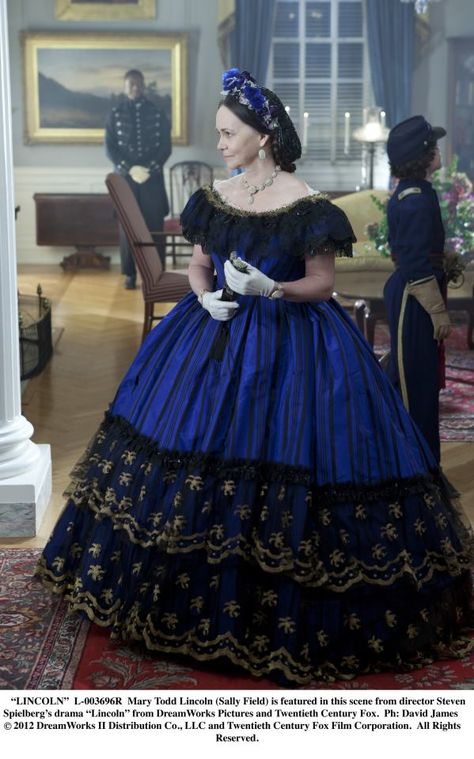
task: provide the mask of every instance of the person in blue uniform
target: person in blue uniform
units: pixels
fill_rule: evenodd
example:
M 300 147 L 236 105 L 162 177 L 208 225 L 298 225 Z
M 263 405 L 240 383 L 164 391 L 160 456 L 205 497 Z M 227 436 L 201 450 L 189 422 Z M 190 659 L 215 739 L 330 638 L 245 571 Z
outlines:
M 164 217 L 170 212 L 163 174 L 163 166 L 171 153 L 171 131 L 169 121 L 163 109 L 145 97 L 145 81 L 142 72 L 138 70 L 130 70 L 124 76 L 124 92 L 126 97 L 112 110 L 106 124 L 105 133 L 106 156 L 113 162 L 116 171 L 125 177 L 136 199 L 151 232 L 162 230 Z M 122 272 L 125 276 L 125 289 L 134 289 L 136 285 L 136 267 L 124 231 L 119 226 L 121 264 Z M 164 250 L 163 243 L 158 237 L 157 246 L 164 266 Z
M 387 210 L 389 243 L 396 268 L 384 287 L 384 299 L 390 327 L 391 341 L 391 353 L 387 372 L 401 394 L 405 406 L 424 435 L 437 461 L 440 462 L 439 409 L 439 392 L 443 376 L 443 357 L 442 342 L 449 334 L 450 322 L 446 304 L 446 279 L 443 267 L 445 236 L 437 194 L 431 183 L 431 175 L 442 165 L 437 140 L 447 133 L 442 127 L 433 127 L 419 114 L 402 122 L 390 130 L 387 146 L 392 175 L 400 180 L 389 202 Z
M 149 333 L 121 384 L 97 434 L 74 473 L 66 506 L 42 555 L 37 574 L 48 588 L 65 595 L 71 611 L 81 613 L 122 639 L 139 641 L 152 651 L 190 656 L 199 661 L 230 662 L 256 677 L 267 676 L 284 685 L 304 685 L 316 680 L 348 679 L 361 672 L 419 667 L 439 656 L 461 656 L 474 646 L 461 632 L 469 618 L 472 535 L 453 506 L 434 458 L 360 331 L 333 298 L 335 255 L 350 256 L 354 237 L 348 218 L 324 195 L 297 178 L 294 161 L 302 154 L 299 138 L 279 98 L 246 73 L 233 68 L 224 74 L 223 99 L 217 111 L 218 148 L 229 170 L 240 167 L 246 172 L 195 191 L 181 215 L 183 234 L 195 245 L 189 273 L 192 291 Z

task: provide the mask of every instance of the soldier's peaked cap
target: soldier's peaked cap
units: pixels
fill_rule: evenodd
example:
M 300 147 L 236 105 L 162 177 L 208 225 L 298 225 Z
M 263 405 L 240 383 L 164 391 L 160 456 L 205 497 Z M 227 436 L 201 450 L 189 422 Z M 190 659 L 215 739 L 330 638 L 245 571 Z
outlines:
M 435 142 L 446 135 L 446 130 L 442 127 L 432 127 L 430 123 L 421 115 L 416 115 L 401 122 L 392 128 L 389 134 L 387 144 L 387 151 L 390 162 L 393 165 L 400 166 L 408 162 L 416 159 L 422 156 L 426 151 L 429 145 Z

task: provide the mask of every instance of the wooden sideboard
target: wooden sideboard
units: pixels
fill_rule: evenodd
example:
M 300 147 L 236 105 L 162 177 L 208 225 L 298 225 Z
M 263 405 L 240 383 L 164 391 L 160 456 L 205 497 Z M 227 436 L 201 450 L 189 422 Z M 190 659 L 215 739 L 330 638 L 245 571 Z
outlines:
M 98 247 L 117 246 L 119 241 L 117 217 L 109 194 L 77 193 L 72 194 L 38 193 L 33 196 L 36 207 L 36 241 L 38 246 L 76 246 L 76 253 L 63 258 L 61 265 L 65 270 L 89 267 L 105 269 L 110 268 L 110 257 L 100 254 L 94 249 Z

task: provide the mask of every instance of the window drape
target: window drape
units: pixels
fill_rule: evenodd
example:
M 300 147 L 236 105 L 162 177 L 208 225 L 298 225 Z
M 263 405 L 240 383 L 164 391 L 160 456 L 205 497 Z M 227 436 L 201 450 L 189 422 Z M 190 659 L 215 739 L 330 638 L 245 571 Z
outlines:
M 412 93 L 412 77 L 414 58 L 414 38 L 415 22 L 413 5 L 391 0 L 367 0 L 368 47 L 372 80 L 376 103 L 384 108 L 387 118 L 387 126 L 391 127 L 412 115 L 411 97 Z
M 230 36 L 231 66 L 250 72 L 259 84 L 265 84 L 272 40 L 276 0 L 236 0 L 235 7 L 235 24 Z

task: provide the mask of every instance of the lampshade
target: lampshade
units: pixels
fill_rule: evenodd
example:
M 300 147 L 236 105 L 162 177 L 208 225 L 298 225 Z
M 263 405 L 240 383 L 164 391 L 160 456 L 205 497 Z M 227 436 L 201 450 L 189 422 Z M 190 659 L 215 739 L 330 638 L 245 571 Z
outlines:
M 407 3 L 411 2 L 414 3 L 415 10 L 417 14 L 426 14 L 428 10 L 429 2 L 440 2 L 440 0 L 401 0 L 402 3 Z
M 385 127 L 378 121 L 368 121 L 365 125 L 353 131 L 353 138 L 362 143 L 367 143 L 386 142 L 389 134 L 389 129 Z
M 364 125 L 353 132 L 354 139 L 362 143 L 370 143 L 374 144 L 378 142 L 386 142 L 389 134 L 389 130 L 385 125 L 385 112 L 381 106 L 372 106 L 364 108 Z

